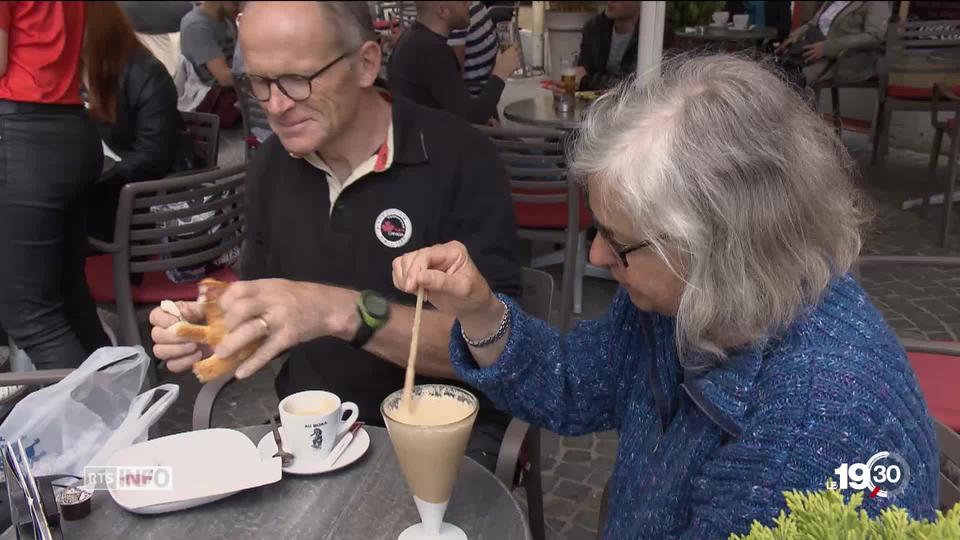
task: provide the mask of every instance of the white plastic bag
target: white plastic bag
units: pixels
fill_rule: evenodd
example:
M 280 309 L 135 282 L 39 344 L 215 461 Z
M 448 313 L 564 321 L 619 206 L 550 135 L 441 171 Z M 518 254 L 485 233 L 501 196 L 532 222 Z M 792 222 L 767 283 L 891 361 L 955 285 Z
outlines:
M 104 463 L 117 450 L 147 439 L 147 429 L 155 423 L 177 398 L 179 391 L 178 384 L 164 384 L 138 395 L 151 361 L 141 347 L 105 347 L 96 351 L 79 367 L 58 383 L 33 392 L 17 404 L 0 427 L 0 440 L 12 441 L 22 439 L 35 476 L 61 474 L 82 476 L 84 466 Z M 164 393 L 156 402 L 148 406 L 158 392 Z

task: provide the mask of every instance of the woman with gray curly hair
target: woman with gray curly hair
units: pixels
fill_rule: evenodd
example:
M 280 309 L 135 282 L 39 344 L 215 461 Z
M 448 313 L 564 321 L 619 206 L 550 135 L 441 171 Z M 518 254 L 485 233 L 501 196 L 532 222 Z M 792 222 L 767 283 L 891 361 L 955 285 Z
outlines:
M 937 507 L 938 449 L 927 408 L 900 343 L 848 271 L 859 253 L 861 215 L 849 156 L 825 123 L 775 74 L 752 62 L 724 55 L 675 59 L 663 66 L 661 78 L 647 85 L 627 81 L 594 104 L 570 153 L 571 169 L 583 182 L 599 233 L 590 249 L 591 262 L 609 268 L 621 288 L 603 319 L 583 322 L 564 335 L 523 313 L 510 298 L 494 295 L 459 242 L 414 251 L 394 261 L 394 284 L 410 293 L 423 286 L 432 305 L 459 318 L 451 342 L 452 361 L 460 374 L 511 414 L 564 435 L 614 429 L 620 433 L 617 461 L 611 483 L 605 538 L 717 538 L 748 531 L 753 520 L 769 524 L 785 505 L 784 490 L 817 490 L 848 471 L 842 466 L 866 462 L 883 450 L 904 473 L 898 482 L 879 483 L 863 505 L 873 515 L 888 504 L 906 508 L 915 518 L 932 518 Z M 847 489 L 863 489 L 862 479 L 852 479 Z

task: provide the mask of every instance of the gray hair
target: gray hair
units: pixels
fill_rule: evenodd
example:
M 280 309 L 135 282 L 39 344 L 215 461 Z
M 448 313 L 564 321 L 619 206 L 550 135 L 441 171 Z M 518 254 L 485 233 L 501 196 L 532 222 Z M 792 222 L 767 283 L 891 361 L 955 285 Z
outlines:
M 320 1 L 319 4 L 331 18 L 337 33 L 337 41 L 344 51 L 354 51 L 368 41 L 378 42 L 378 36 L 373 26 L 373 22 L 368 2 L 362 1 Z
M 685 282 L 676 317 L 678 350 L 692 349 L 710 353 L 709 365 L 725 358 L 724 349 L 732 345 L 759 344 L 789 326 L 806 308 L 819 300 L 830 281 L 850 268 L 861 247 L 860 226 L 864 219 L 859 192 L 853 186 L 853 161 L 827 124 L 777 74 L 761 65 L 729 54 L 697 57 L 678 57 L 664 62 L 661 76 L 643 85 L 638 77 L 625 82 L 595 102 L 570 150 L 572 172 L 589 186 L 590 200 L 598 216 L 616 217 L 636 235 L 635 241 L 651 240 L 656 251 Z M 681 263 L 670 255 L 679 251 Z

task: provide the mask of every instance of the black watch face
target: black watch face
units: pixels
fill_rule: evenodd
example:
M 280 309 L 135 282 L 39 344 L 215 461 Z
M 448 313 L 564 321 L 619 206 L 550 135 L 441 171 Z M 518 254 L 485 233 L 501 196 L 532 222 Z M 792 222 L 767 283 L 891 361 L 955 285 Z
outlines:
M 389 309 L 389 303 L 385 298 L 377 294 L 366 294 L 363 300 L 364 306 L 368 314 L 377 319 L 383 319 L 388 315 Z

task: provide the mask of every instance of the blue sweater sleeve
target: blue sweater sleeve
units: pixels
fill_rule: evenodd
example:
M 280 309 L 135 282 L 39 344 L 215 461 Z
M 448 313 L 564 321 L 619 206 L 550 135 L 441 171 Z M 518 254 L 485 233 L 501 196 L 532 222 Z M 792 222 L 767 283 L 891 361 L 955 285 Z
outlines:
M 806 352 L 803 358 L 777 358 L 790 367 L 787 371 L 813 377 L 804 396 L 788 390 L 793 386 L 787 380 L 778 385 L 783 390 L 757 406 L 741 437 L 717 448 L 692 481 L 690 523 L 681 536 L 686 539 L 725 538 L 731 533 L 746 534 L 754 520 L 768 524 L 785 507 L 784 490 L 815 491 L 824 489 L 827 479 L 840 480 L 834 470 L 842 464 L 864 463 L 880 450 L 896 453 L 912 466 L 902 492 L 888 498 L 864 496 L 862 508 L 874 517 L 884 508 L 893 505 L 904 508 L 916 519 L 934 519 L 937 505 L 938 449 L 929 443 L 935 439 L 930 421 L 903 422 L 897 411 L 909 410 L 911 418 L 927 418 L 921 394 L 898 387 L 892 391 L 885 386 L 883 377 L 894 378 L 910 376 L 893 368 L 881 372 L 881 377 L 867 365 L 883 361 L 881 357 L 855 353 L 842 355 L 816 350 Z M 856 491 L 851 489 L 843 492 L 845 498 Z
M 506 296 L 499 296 L 510 308 L 510 334 L 504 352 L 494 364 L 487 368 L 478 368 L 462 336 L 459 321 L 453 326 L 450 350 L 453 365 L 462 379 L 485 393 L 500 409 L 531 423 L 561 434 L 574 435 L 620 427 L 616 401 L 623 361 L 612 350 L 617 329 L 629 306 L 629 298 L 621 291 L 602 320 L 580 322 L 570 333 L 562 335 L 546 323 L 522 312 L 518 305 Z

